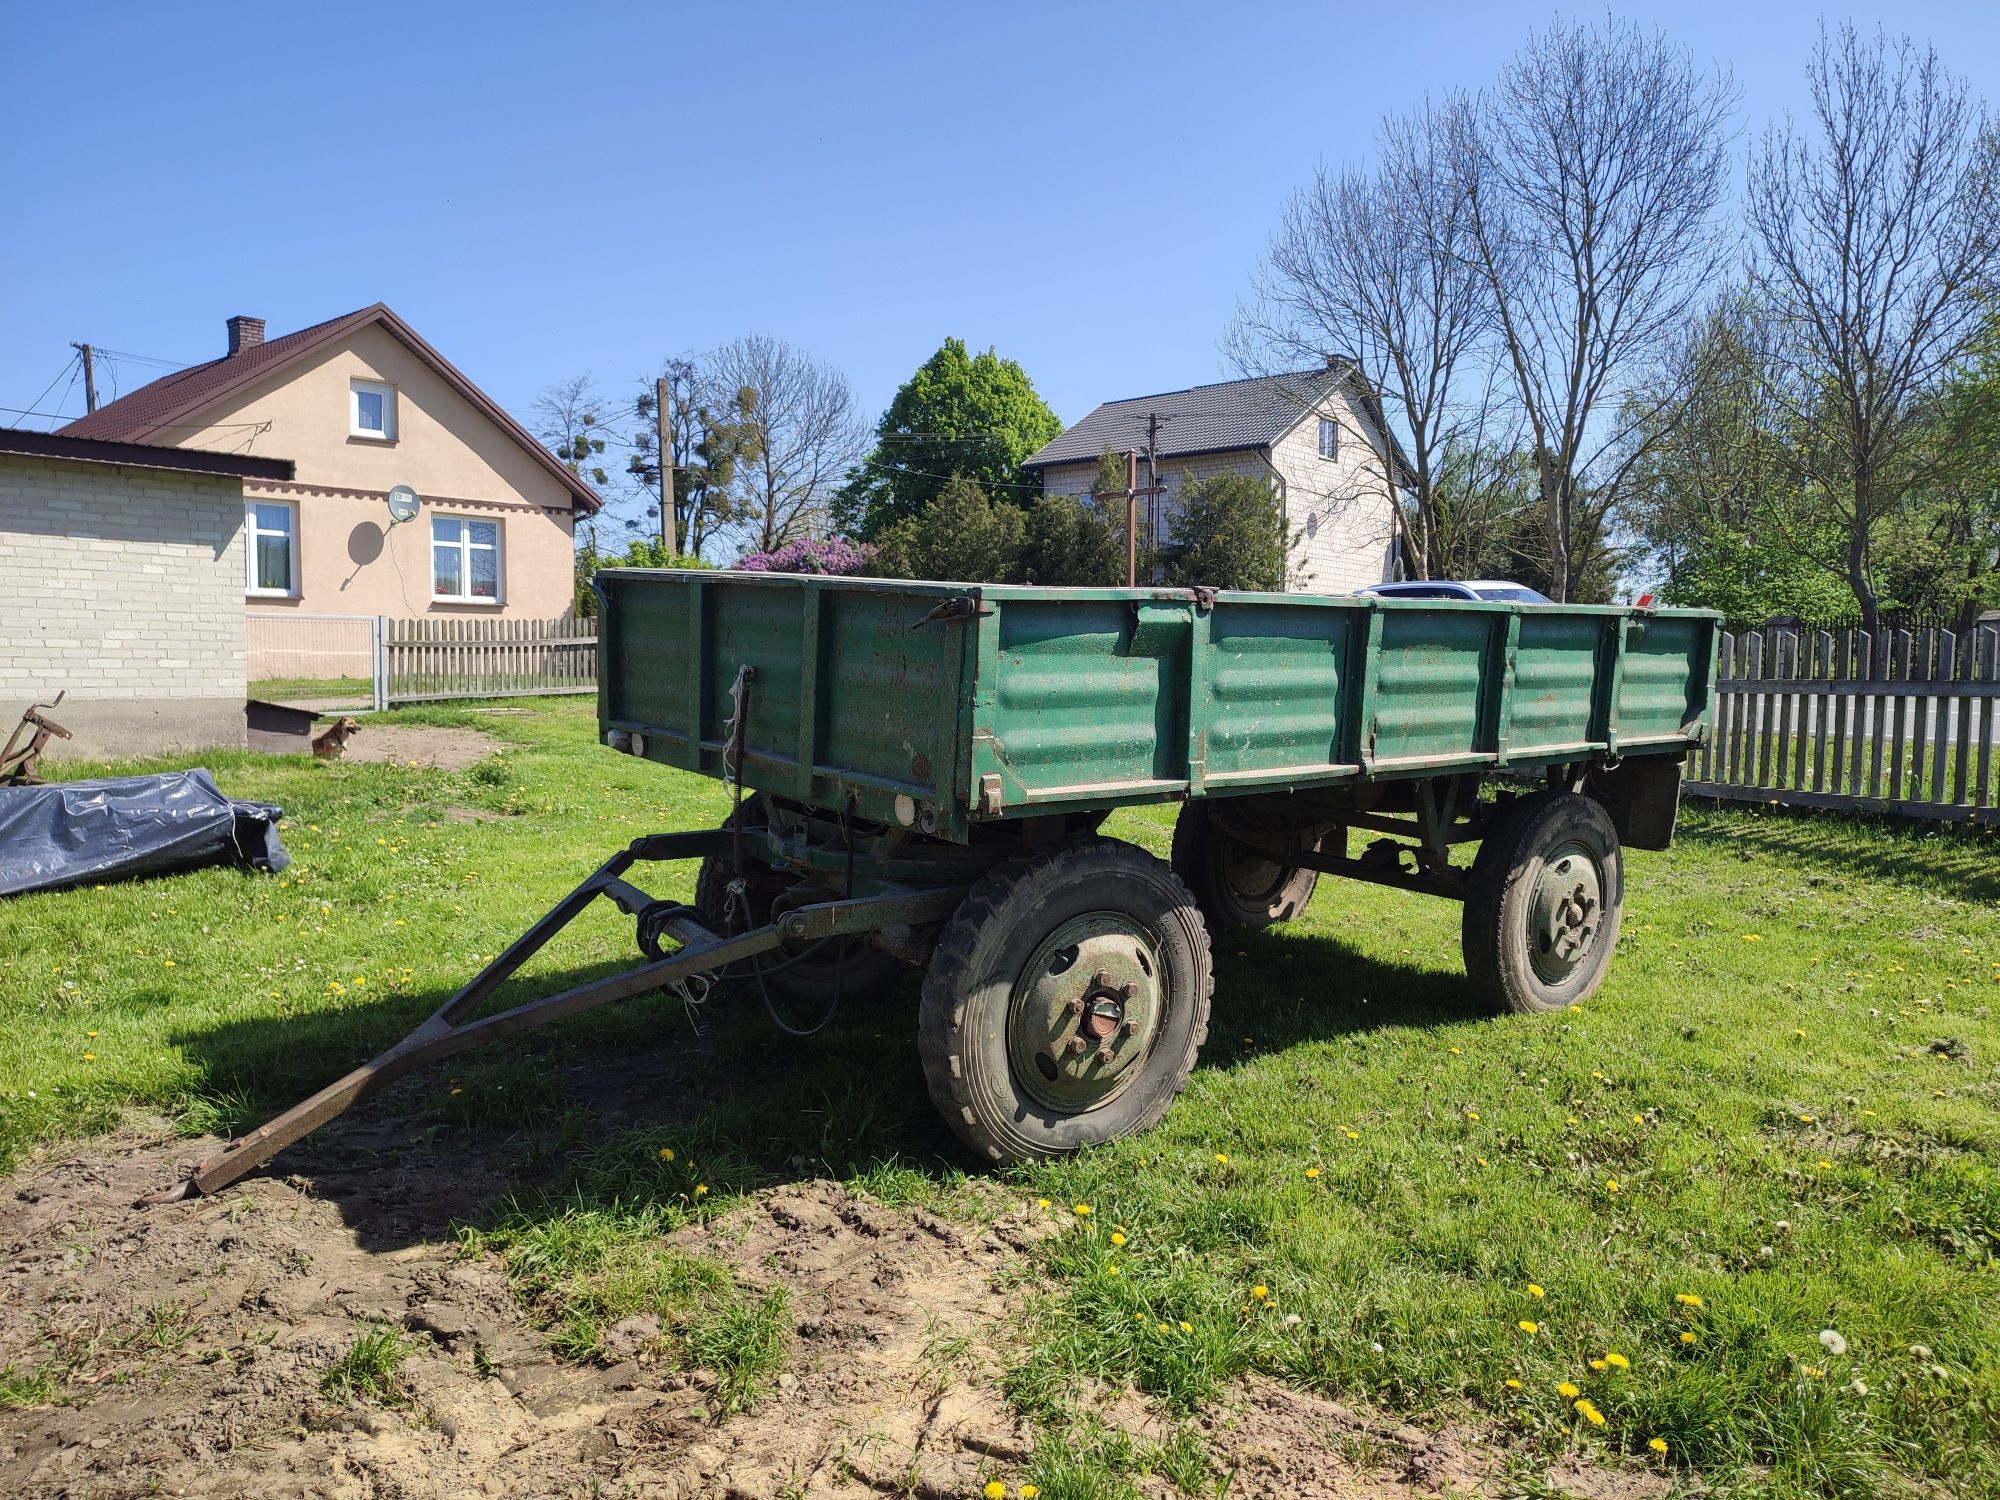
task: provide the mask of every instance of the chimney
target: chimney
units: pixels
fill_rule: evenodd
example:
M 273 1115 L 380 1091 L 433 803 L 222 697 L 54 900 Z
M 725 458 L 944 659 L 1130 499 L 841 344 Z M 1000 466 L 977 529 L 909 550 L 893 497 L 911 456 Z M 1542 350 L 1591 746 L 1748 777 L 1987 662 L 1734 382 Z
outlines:
M 232 356 L 256 348 L 264 342 L 265 332 L 265 319 L 239 315 L 227 319 L 228 344 L 227 353 Z

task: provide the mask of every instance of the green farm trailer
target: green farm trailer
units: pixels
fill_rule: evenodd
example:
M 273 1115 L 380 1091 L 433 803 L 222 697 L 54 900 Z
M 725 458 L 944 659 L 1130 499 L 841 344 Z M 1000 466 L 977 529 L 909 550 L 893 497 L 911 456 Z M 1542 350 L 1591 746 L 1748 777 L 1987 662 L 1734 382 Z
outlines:
M 722 982 L 796 1034 L 822 1027 L 843 999 L 867 999 L 906 964 L 924 970 L 918 1041 L 931 1096 L 964 1143 L 994 1163 L 1057 1154 L 1149 1127 L 1184 1086 L 1210 1020 L 1212 930 L 1279 923 L 1301 912 L 1321 876 L 1344 876 L 1461 901 L 1463 955 L 1472 990 L 1493 1006 L 1541 1012 L 1581 1000 L 1600 983 L 1616 942 L 1623 896 L 1621 847 L 1665 848 L 1672 839 L 1682 758 L 1710 732 L 1719 619 L 1701 611 L 1147 589 L 1044 588 L 692 571 L 612 569 L 599 573 L 599 732 L 608 749 L 725 780 L 733 811 L 719 830 L 649 835 L 618 853 L 398 1046 L 200 1165 L 184 1191 L 218 1188 L 401 1073 L 481 1041 L 647 990 Z M 633 916 L 643 961 L 629 972 L 486 1016 L 483 1002 L 529 955 L 600 895 Z M 1180 802 L 1170 863 L 1099 831 L 1114 808 Z M 693 902 L 657 901 L 625 878 L 635 863 L 698 859 Z

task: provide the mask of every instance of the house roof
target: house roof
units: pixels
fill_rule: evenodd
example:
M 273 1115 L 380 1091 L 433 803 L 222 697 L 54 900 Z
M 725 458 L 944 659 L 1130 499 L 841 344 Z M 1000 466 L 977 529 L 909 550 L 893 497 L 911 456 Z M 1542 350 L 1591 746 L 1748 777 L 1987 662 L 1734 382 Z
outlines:
M 1107 449 L 1121 452 L 1144 447 L 1150 415 L 1161 418 L 1156 454 L 1162 457 L 1269 447 L 1338 386 L 1354 378 L 1354 367 L 1343 361 L 1314 370 L 1236 380 L 1103 403 L 1024 461 L 1030 467 L 1095 460 Z
M 379 303 L 267 341 L 245 350 L 163 376 L 58 429 L 59 435 L 140 444 L 163 433 L 201 425 L 189 420 L 255 384 L 302 363 L 370 324 L 378 324 L 432 368 L 446 383 L 523 448 L 569 492 L 576 505 L 594 513 L 602 504 L 599 496 L 387 306 Z
M 295 465 L 288 459 L 167 447 L 158 445 L 80 437 L 65 431 L 53 433 L 0 427 L 0 454 L 267 480 L 288 481 L 294 479 Z

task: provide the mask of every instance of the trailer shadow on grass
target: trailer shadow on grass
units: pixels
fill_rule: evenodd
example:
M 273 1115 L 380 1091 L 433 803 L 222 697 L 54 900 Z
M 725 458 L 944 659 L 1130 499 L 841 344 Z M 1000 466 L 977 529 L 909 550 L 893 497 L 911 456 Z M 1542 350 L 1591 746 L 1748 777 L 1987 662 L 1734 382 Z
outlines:
M 930 1106 L 916 1046 L 919 980 L 912 974 L 877 996 L 847 1002 L 824 1031 L 803 1040 L 780 1033 L 755 999 L 719 986 L 698 1009 L 668 992 L 645 996 L 458 1056 L 397 1082 L 278 1156 L 263 1172 L 306 1179 L 315 1195 L 335 1201 L 366 1248 L 385 1250 L 450 1236 L 458 1225 L 651 1195 L 689 1210 L 785 1182 L 833 1177 L 902 1203 L 943 1196 L 975 1166 Z M 1199 1067 L 1231 1067 L 1259 1054 L 1383 1027 L 1426 1027 L 1464 1019 L 1472 1007 L 1462 976 L 1371 959 L 1327 936 L 1283 930 L 1231 935 L 1218 950 L 1214 1021 Z M 174 1037 L 203 1066 L 219 1132 L 242 1133 L 398 1041 L 448 996 L 436 990 L 335 1012 L 246 1018 Z M 619 967 L 612 962 L 545 974 L 503 1003 L 597 979 Z

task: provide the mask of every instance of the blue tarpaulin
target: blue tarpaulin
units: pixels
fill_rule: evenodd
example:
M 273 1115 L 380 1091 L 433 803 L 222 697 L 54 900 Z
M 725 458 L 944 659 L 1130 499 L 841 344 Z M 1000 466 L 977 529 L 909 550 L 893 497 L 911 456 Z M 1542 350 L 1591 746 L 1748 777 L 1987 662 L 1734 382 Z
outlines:
M 283 810 L 272 804 L 228 799 L 205 768 L 172 773 L 0 788 L 0 895 L 168 872 L 221 862 L 246 862 L 266 871 L 282 870 L 291 862 L 275 828 Z

